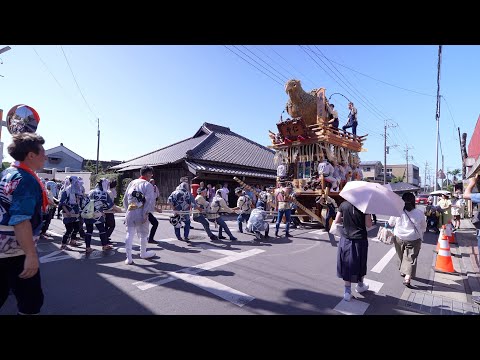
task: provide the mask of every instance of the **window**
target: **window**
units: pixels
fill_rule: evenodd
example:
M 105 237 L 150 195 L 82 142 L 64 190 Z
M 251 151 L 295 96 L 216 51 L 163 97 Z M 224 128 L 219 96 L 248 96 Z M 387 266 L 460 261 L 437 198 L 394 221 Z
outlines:
M 48 161 L 51 163 L 56 164 L 60 163 L 62 159 L 59 157 L 48 157 Z
M 392 174 L 392 168 L 387 168 L 387 174 Z
M 371 171 L 370 167 L 366 167 L 365 170 L 366 172 L 370 172 Z

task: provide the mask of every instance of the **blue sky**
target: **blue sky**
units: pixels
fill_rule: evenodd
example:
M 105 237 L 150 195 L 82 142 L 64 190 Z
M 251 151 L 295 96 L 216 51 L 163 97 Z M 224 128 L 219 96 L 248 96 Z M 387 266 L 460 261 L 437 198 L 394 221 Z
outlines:
M 361 160 L 383 160 L 383 128 L 385 119 L 399 127 L 388 129 L 388 145 L 392 146 L 386 163 L 405 163 L 405 146 L 411 147 L 409 151 L 423 178 L 426 160 L 431 170 L 435 168 L 437 56 L 439 46 L 365 45 L 345 46 L 272 46 L 268 45 L 202 46 L 166 46 L 160 45 L 106 46 L 18 46 L 6 43 L 13 49 L 0 55 L 0 107 L 6 112 L 15 105 L 23 103 L 35 107 L 41 119 L 37 132 L 46 138 L 46 150 L 61 143 L 84 158 L 96 159 L 97 137 L 96 118 L 100 119 L 101 139 L 100 160 L 127 160 L 192 136 L 204 121 L 230 127 L 233 131 L 264 145 L 269 145 L 268 129 L 276 132 L 276 124 L 288 98 L 284 90 L 285 80 L 299 78 L 305 91 L 325 86 L 328 98 L 334 93 L 341 93 L 354 102 L 358 110 L 359 127 L 357 134 L 369 134 L 364 146 L 369 151 L 360 153 Z M 478 67 L 480 46 L 443 46 L 441 73 L 441 108 L 440 131 L 446 171 L 461 167 L 457 127 L 470 138 L 479 114 L 477 86 L 480 82 Z M 339 111 L 341 126 L 346 122 L 347 102 L 342 96 L 333 95 L 331 100 Z M 1 134 L 6 149 L 11 138 L 5 127 Z

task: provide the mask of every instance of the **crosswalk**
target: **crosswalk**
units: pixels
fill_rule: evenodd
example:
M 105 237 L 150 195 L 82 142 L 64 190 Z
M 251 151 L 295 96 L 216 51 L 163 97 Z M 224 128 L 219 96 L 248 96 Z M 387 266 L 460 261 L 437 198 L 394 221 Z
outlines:
M 370 304 L 366 301 L 357 299 L 353 289 L 352 292 L 352 299 L 348 302 L 343 299 L 332 309 L 344 315 L 363 315 L 367 310 Z M 380 273 L 394 256 L 395 254 L 395 248 L 391 247 L 386 254 L 370 271 Z M 364 282 L 369 285 L 369 292 L 378 293 L 384 284 L 384 283 L 369 279 L 365 277 Z M 327 232 L 323 229 L 311 231 L 308 234 L 315 235 L 321 235 Z M 368 241 L 380 242 L 376 237 L 375 237 L 369 237 Z M 377 227 L 373 226 L 366 230 L 369 232 Z M 354 284 L 351 288 L 354 289 Z M 338 236 L 335 236 L 338 240 Z

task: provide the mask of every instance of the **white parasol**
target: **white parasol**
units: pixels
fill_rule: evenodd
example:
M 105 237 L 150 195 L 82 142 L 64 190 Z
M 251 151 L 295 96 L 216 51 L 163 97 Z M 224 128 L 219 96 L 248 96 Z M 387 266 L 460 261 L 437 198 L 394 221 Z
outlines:
M 366 214 L 388 215 L 393 216 L 399 216 L 402 214 L 405 203 L 402 198 L 392 191 L 380 184 L 361 181 L 348 181 L 339 195 L 356 207 L 359 210 Z

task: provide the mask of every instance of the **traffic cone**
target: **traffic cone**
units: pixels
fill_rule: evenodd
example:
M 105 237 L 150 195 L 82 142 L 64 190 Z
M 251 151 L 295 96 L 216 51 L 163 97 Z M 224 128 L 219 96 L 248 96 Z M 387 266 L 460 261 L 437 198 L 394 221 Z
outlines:
M 434 251 L 435 253 L 439 253 L 438 252 L 440 248 L 440 240 L 448 240 L 445 234 L 445 232 L 443 228 L 442 228 L 439 233 L 439 235 L 436 248 Z M 450 249 L 449 245 L 448 244 L 448 249 Z
M 453 234 L 452 228 L 452 224 L 449 222 L 446 226 L 444 225 L 446 229 L 445 231 L 445 235 L 446 235 L 449 241 L 449 243 L 455 243 L 454 232 Z
M 439 248 L 437 256 L 434 270 L 438 272 L 449 273 L 456 273 L 454 268 L 448 240 L 446 239 L 439 239 Z

